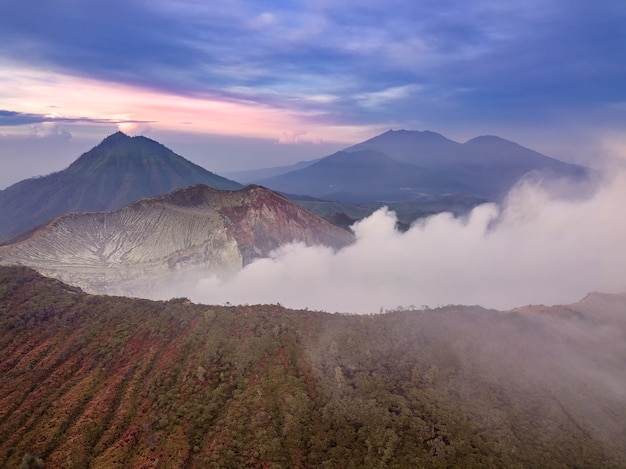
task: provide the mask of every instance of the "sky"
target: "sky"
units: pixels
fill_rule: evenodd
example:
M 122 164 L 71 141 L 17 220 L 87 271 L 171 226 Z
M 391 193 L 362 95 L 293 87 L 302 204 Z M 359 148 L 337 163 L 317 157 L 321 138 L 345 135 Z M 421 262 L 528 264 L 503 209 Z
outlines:
M 151 137 L 211 171 L 222 172 L 275 166 L 322 157 L 391 129 L 433 130 L 459 142 L 484 134 L 498 135 L 562 160 L 594 165 L 607 158 L 626 156 L 626 3 L 621 0 L 586 1 L 582 0 L 385 0 L 306 1 L 194 0 L 38 0 L 35 4 L 18 0 L 2 0 L 0 10 L 0 189 L 24 178 L 60 170 L 115 130 Z

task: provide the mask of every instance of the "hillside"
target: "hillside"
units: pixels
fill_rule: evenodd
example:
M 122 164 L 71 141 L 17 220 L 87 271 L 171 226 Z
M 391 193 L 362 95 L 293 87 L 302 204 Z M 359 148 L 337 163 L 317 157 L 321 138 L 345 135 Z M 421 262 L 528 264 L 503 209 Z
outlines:
M 332 225 L 275 193 L 260 186 L 250 186 L 237 191 L 221 191 L 202 185 L 194 185 L 164 195 L 141 199 L 115 211 L 67 214 L 9 240 L 0 249 L 0 265 L 16 264 L 29 266 L 43 273 L 93 292 L 155 297 L 158 285 L 171 284 L 194 272 L 205 274 L 230 275 L 257 258 L 267 257 L 272 250 L 292 242 L 340 248 L 352 242 L 353 236 L 350 232 Z
M 563 307 L 529 307 L 506 313 L 474 307 L 449 307 L 423 311 L 398 311 L 376 316 L 350 316 L 287 310 L 279 306 L 197 306 L 182 298 L 164 302 L 89 295 L 23 268 L 1 267 L 0 272 L 0 467 L 89 467 L 194 468 L 227 467 L 370 467 L 425 468 L 626 467 L 625 345 L 624 296 L 592 294 L 580 303 Z
M 0 191 L 0 240 L 8 238 L 36 226 L 64 213 L 72 212 L 115 210 L 139 198 L 161 194 L 194 184 L 204 184 L 217 189 L 239 189 L 241 185 L 210 172 L 174 153 L 164 146 L 145 137 L 131 137 L 118 132 L 103 140 L 100 144 L 80 157 L 65 170 L 42 177 L 24 180 Z

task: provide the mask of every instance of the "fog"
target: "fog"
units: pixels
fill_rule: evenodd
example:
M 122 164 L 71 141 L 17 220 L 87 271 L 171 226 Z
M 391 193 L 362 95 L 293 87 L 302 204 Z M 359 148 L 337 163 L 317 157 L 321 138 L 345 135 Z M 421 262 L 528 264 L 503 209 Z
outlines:
M 402 306 L 433 307 L 451 304 L 478 304 L 485 307 L 504 309 L 531 304 L 564 304 L 577 301 L 590 291 L 626 292 L 626 208 L 626 173 L 622 172 L 604 181 L 600 189 L 590 193 L 588 186 L 573 186 L 562 183 L 527 179 L 516 186 L 501 205 L 487 204 L 476 207 L 468 216 L 459 219 L 445 212 L 416 222 L 404 233 L 396 231 L 396 214 L 384 208 L 352 226 L 357 242 L 337 252 L 325 247 L 309 247 L 299 244 L 285 246 L 272 253 L 271 257 L 254 261 L 233 277 L 226 279 L 212 276 L 187 282 L 181 293 L 198 302 L 242 304 L 279 303 L 286 307 L 345 312 L 373 313 Z

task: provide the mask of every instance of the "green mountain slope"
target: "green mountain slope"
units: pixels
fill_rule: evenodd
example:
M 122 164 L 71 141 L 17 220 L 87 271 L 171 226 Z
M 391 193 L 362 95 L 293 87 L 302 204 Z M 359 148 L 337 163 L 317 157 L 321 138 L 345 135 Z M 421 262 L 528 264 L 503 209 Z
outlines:
M 24 268 L 0 267 L 0 467 L 43 464 L 47 467 L 286 467 L 436 467 L 626 467 L 624 383 L 624 298 L 598 294 L 574 306 L 528 308 L 506 313 L 474 307 L 449 307 L 426 311 L 399 311 L 377 316 L 350 316 L 287 310 L 279 306 L 196 306 L 181 298 L 165 302 L 88 295 Z
M 169 192 L 175 189 L 199 183 L 218 189 L 239 189 L 241 185 L 210 172 L 174 153 L 163 145 L 144 137 L 131 137 L 119 132 L 108 137 L 100 144 L 80 157 L 65 170 L 43 177 L 25 180 L 11 186 L 0 192 L 0 240 L 22 232 L 61 214 L 72 211 L 76 212 L 114 210 L 140 198 Z

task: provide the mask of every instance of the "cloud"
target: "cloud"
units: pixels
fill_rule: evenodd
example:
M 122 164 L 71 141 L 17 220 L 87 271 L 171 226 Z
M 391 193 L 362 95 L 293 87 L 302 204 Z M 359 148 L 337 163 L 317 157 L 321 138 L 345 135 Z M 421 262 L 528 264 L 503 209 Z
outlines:
M 39 125 L 39 127 L 30 127 L 34 128 L 49 129 L 44 133 L 57 132 L 60 127 L 58 125 L 63 123 L 70 124 L 82 123 L 95 124 L 105 124 L 134 125 L 136 126 L 149 124 L 149 122 L 122 118 L 114 118 L 110 119 L 102 118 L 76 117 L 65 117 L 57 113 L 42 114 L 28 113 L 6 110 L 0 110 L 0 127 L 5 127 L 29 125 Z
M 278 20 L 275 14 L 268 12 L 263 12 L 250 21 L 250 27 L 257 29 L 261 29 L 271 27 L 277 24 Z
M 118 124 L 118 129 L 128 135 L 134 136 L 139 135 L 145 135 L 151 132 L 152 128 L 150 123 L 146 122 L 136 121 L 126 121 Z
M 46 117 L 42 115 L 24 113 L 12 111 L 4 110 L 0 110 L 0 126 L 14 126 L 37 123 L 44 122 L 46 121 Z
M 278 143 L 283 144 L 295 144 L 301 142 L 301 137 L 307 134 L 307 132 L 303 130 L 296 130 L 292 131 L 283 132 L 281 136 L 277 141 Z
M 560 0 L 502 3 L 489 0 L 468 3 L 397 0 L 390 3 L 346 1 L 336 5 L 324 2 L 318 4 L 269 2 L 212 2 L 210 9 L 192 1 L 177 2 L 175 9 L 170 2 L 158 1 L 148 9 L 143 2 L 113 0 L 105 5 L 75 2 L 64 8 L 51 1 L 41 2 L 39 15 L 33 16 L 27 6 L 15 1 L 4 2 L 0 12 L 0 54 L 12 61 L 72 75 L 184 94 L 209 93 L 229 99 L 229 88 L 238 87 L 249 91 L 240 98 L 262 103 L 269 91 L 280 90 L 282 106 L 306 106 L 307 100 L 291 100 L 302 92 L 303 76 L 310 95 L 351 95 L 420 84 L 440 87 L 442 101 L 454 103 L 475 114 L 480 111 L 475 102 L 507 112 L 552 104 L 570 108 L 588 102 L 597 103 L 623 98 L 625 36 L 621 26 L 626 15 L 626 7 L 619 2 L 604 2 L 601 6 Z M 412 96 L 413 112 L 437 112 L 437 105 Z M 328 102 L 326 110 L 343 116 L 343 108 Z M 476 90 L 459 96 L 446 93 L 449 89 Z
M 357 101 L 361 103 L 362 106 L 371 108 L 375 108 L 383 106 L 387 106 L 394 101 L 406 99 L 416 92 L 420 91 L 420 87 L 417 85 L 404 85 L 406 86 L 401 86 L 389 88 L 379 91 L 367 93 L 363 93 L 356 96 Z
M 34 124 L 55 123 L 85 122 L 98 123 L 103 123 L 103 121 L 99 119 L 79 118 L 66 118 L 60 115 L 54 113 L 46 114 L 27 113 L 7 110 L 0 110 L 0 127 L 8 127 Z
M 473 304 L 504 309 L 529 304 L 561 304 L 577 301 L 590 291 L 626 291 L 626 251 L 622 248 L 626 235 L 626 214 L 622 203 L 626 198 L 626 173 L 620 173 L 590 197 L 564 198 L 562 185 L 526 181 L 512 191 L 502 206 L 488 204 L 477 207 L 466 218 L 455 218 L 450 214 L 442 213 L 417 222 L 405 234 L 395 230 L 396 216 L 384 208 L 355 225 L 356 243 L 337 252 L 324 247 L 308 247 L 296 244 L 282 247 L 269 258 L 253 262 L 231 279 L 212 277 L 188 282 L 182 293 L 195 301 L 209 303 L 279 303 L 291 307 L 350 312 L 370 313 L 400 305 L 422 305 Z

